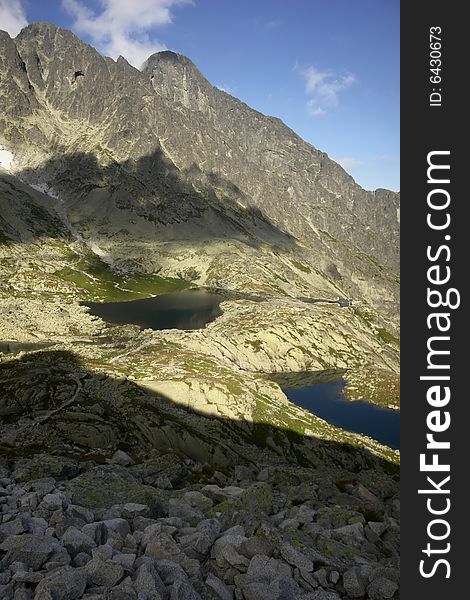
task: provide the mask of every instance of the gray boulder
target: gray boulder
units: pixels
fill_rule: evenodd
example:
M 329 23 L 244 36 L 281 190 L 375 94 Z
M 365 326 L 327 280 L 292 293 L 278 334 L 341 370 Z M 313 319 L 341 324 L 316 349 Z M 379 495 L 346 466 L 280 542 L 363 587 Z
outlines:
M 85 553 L 90 554 L 92 549 L 96 547 L 96 543 L 92 538 L 74 527 L 69 527 L 62 537 L 62 543 L 72 557 L 80 553 Z
M 24 526 L 23 521 L 19 518 L 14 518 L 9 521 L 5 522 L 0 525 L 0 540 L 2 540 L 9 536 L 14 535 L 20 535 L 26 532 L 27 528 Z
M 264 536 L 256 535 L 249 538 L 242 542 L 240 546 L 240 552 L 245 556 L 251 559 L 254 555 L 261 554 L 270 557 L 274 550 L 274 544 Z
M 269 584 L 265 582 L 251 582 L 243 587 L 243 597 L 247 600 L 273 600 L 272 591 Z
M 66 515 L 72 518 L 77 518 L 82 520 L 86 523 L 92 523 L 94 520 L 94 515 L 93 511 L 79 505 L 69 504 L 66 510 Z
M 352 568 L 343 573 L 343 585 L 346 592 L 351 598 L 362 598 L 365 594 L 366 590 L 364 582 L 357 568 Z
M 305 600 L 342 600 L 339 594 L 335 592 L 330 590 L 318 589 L 313 592 L 309 593 L 305 598 Z
M 58 492 L 56 493 L 50 493 L 45 495 L 42 500 L 40 504 L 40 508 L 43 508 L 49 511 L 61 510 L 67 506 L 68 502 L 67 496 L 64 493 Z
M 24 526 L 29 533 L 40 535 L 44 535 L 48 525 L 47 521 L 43 518 L 39 517 L 32 517 L 25 515 L 21 517 Z
M 159 574 L 163 581 L 165 586 L 171 585 L 178 579 L 183 579 L 188 578 L 183 568 L 177 563 L 170 560 L 164 559 L 154 561 L 155 566 Z
M 283 559 L 288 563 L 296 567 L 301 571 L 304 571 L 308 573 L 313 571 L 314 565 L 312 561 L 306 556 L 296 549 L 290 544 L 285 543 L 280 546 L 280 553 Z
M 72 565 L 75 567 L 82 567 L 86 565 L 92 558 L 89 554 L 82 552 L 78 554 L 73 558 Z
M 151 512 L 149 506 L 145 504 L 139 503 L 125 503 L 122 507 L 122 517 L 129 520 L 133 519 L 137 517 L 150 517 Z
M 102 560 L 112 560 L 115 551 L 113 547 L 108 543 L 98 546 L 92 550 L 92 554 L 93 558 L 98 558 Z
M 119 585 L 111 589 L 108 596 L 109 600 L 137 600 L 138 595 L 135 589 L 132 581 L 130 577 L 126 577 Z
M 134 463 L 133 459 L 128 455 L 128 454 L 121 450 L 117 450 L 113 455 L 110 460 L 110 463 L 119 465 L 124 466 L 128 466 Z
M 191 524 L 196 525 L 200 521 L 204 519 L 205 517 L 204 513 L 200 510 L 189 505 L 186 501 L 176 498 L 171 498 L 169 501 L 169 517 L 178 517 Z
M 189 491 L 184 494 L 183 499 L 186 503 L 192 507 L 204 512 L 208 511 L 213 505 L 213 501 L 202 493 L 198 491 Z
M 36 491 L 38 498 L 42 499 L 45 495 L 51 493 L 55 489 L 56 481 L 52 478 L 47 477 L 39 479 L 29 482 L 28 486 Z
M 81 531 L 85 534 L 92 538 L 98 546 L 99 546 L 105 543 L 107 538 L 107 531 L 104 523 L 102 521 L 90 523 L 82 527 Z
M 11 536 L 0 545 L 0 550 L 7 551 L 2 561 L 2 565 L 7 567 L 12 563 L 17 561 L 23 563 L 33 570 L 39 570 L 56 551 L 61 552 L 63 549 L 57 540 L 51 536 L 47 535 L 25 534 L 19 536 Z
M 317 514 L 317 511 L 307 504 L 303 504 L 292 508 L 289 514 L 290 518 L 295 518 L 300 524 L 304 524 L 311 523 L 314 519 Z
M 297 583 L 290 577 L 278 577 L 270 583 L 262 582 L 249 582 L 243 589 L 243 593 L 246 600 L 296 600 L 299 593 L 299 588 Z
M 244 491 L 244 489 L 236 486 L 229 486 L 222 488 L 214 484 L 203 486 L 202 491 L 203 493 L 218 502 L 230 501 L 240 498 Z
M 281 561 L 261 555 L 255 555 L 251 560 L 246 575 L 246 580 L 249 582 L 263 582 L 270 583 L 275 579 L 279 577 L 291 577 L 292 571 L 290 567 Z
M 121 553 L 119 552 L 112 557 L 112 561 L 122 566 L 124 570 L 128 572 L 132 571 L 136 558 L 136 554 L 130 553 Z
M 379 537 L 388 529 L 388 525 L 385 523 L 380 521 L 378 522 L 372 522 L 372 521 L 368 523 L 368 527 Z
M 169 559 L 175 562 L 180 563 L 184 560 L 185 556 L 181 548 L 171 536 L 160 530 L 156 530 L 146 545 L 145 551 L 145 555 L 158 560 L 161 559 Z
M 112 587 L 118 584 L 122 579 L 124 575 L 124 570 L 122 566 L 115 563 L 110 560 L 103 560 L 99 558 L 94 558 L 86 564 L 83 568 L 87 575 L 88 579 L 88 583 L 98 586 L 105 586 Z
M 37 586 L 35 594 L 35 600 L 48 600 L 51 598 L 54 600 L 75 600 L 82 597 L 86 587 L 87 581 L 87 576 L 83 570 L 68 566 L 64 566 L 53 571 L 44 576 Z
M 215 519 L 207 519 L 197 524 L 197 531 L 195 535 L 195 541 L 192 547 L 199 555 L 206 555 L 210 550 L 219 535 L 221 530 L 221 526 L 219 521 Z
M 227 563 L 234 565 L 234 559 L 238 557 L 239 563 L 243 565 L 248 563 L 245 557 L 238 552 L 242 544 L 246 539 L 244 528 L 240 526 L 236 526 L 224 532 L 224 534 L 216 540 L 211 549 L 211 557 L 216 560 L 217 564 L 222 567 Z
M 393 597 L 398 588 L 398 584 L 394 581 L 391 580 L 384 577 L 378 577 L 371 582 L 367 589 L 368 595 L 371 600 L 387 600 Z
M 146 594 L 148 598 L 163 598 L 165 595 L 165 585 L 154 566 L 149 561 L 140 566 L 135 577 L 134 586 L 137 592 L 142 594 Z
M 340 540 L 346 543 L 350 543 L 361 544 L 365 540 L 363 523 L 358 522 L 360 523 L 356 523 L 338 528 L 331 531 L 331 537 L 336 540 Z
M 109 519 L 103 521 L 106 531 L 107 537 L 118 537 L 124 539 L 130 532 L 131 534 L 131 529 L 127 520 L 122 518 L 115 518 Z
M 314 572 L 314 576 L 318 582 L 322 587 L 326 587 L 328 586 L 327 573 L 326 569 L 322 568 Z
M 223 600 L 233 600 L 233 592 L 222 580 L 217 577 L 212 573 L 210 572 L 205 581 L 206 585 L 218 599 Z
M 170 600 L 202 600 L 200 594 L 198 593 L 187 579 L 177 579 L 173 585 L 171 591 Z
M 221 568 L 227 568 L 228 566 L 232 566 L 243 572 L 245 572 L 249 564 L 249 560 L 244 556 L 238 552 L 237 548 L 240 546 L 241 542 L 237 545 L 230 540 L 235 539 L 228 536 L 222 536 L 213 546 L 211 552 L 211 557 L 214 558 L 217 564 Z M 228 537 L 228 541 L 223 539 Z

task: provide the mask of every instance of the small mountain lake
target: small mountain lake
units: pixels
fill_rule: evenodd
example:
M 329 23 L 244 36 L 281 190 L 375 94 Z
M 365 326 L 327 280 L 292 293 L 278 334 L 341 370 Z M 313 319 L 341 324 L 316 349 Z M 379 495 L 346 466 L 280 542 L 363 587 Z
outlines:
M 212 290 L 204 288 L 198 288 L 175 292 L 138 300 L 100 303 L 96 302 L 84 302 L 83 305 L 88 307 L 90 314 L 97 316 L 110 323 L 119 324 L 134 324 L 144 328 L 149 328 L 157 330 L 170 329 L 192 330 L 201 328 L 213 321 L 223 313 L 220 307 L 221 302 L 232 299 L 241 298 L 260 301 L 260 298 L 246 296 L 225 290 Z
M 380 407 L 369 402 L 356 400 L 352 401 L 347 399 L 343 392 L 346 382 L 341 378 L 334 378 L 318 383 L 309 383 L 307 374 L 300 374 L 297 382 L 294 374 L 290 374 L 287 378 L 280 376 L 273 377 L 281 387 L 290 401 L 332 424 L 349 431 L 366 435 L 393 449 L 399 449 L 400 439 L 400 415 L 399 411 Z

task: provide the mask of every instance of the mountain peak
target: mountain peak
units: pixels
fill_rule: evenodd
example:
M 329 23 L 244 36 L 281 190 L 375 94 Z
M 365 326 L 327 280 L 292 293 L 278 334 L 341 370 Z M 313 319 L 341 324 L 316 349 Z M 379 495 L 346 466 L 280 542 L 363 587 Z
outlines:
M 44 21 L 36 21 L 29 24 L 22 29 L 18 35 L 24 35 L 31 32 L 54 31 L 54 32 L 59 31 L 68 31 L 70 30 L 62 29 L 56 25 L 50 22 Z
M 150 56 L 147 60 L 147 65 L 151 65 L 156 64 L 163 61 L 175 64 L 180 64 L 186 66 L 191 66 L 196 68 L 194 64 L 190 59 L 183 55 L 179 53 L 169 50 L 164 50 L 155 53 Z
M 24 39 L 37 38 L 35 37 L 44 38 L 50 37 L 48 38 L 52 39 L 59 35 L 60 35 L 66 38 L 74 38 L 78 40 L 79 38 L 70 30 L 61 28 L 50 22 L 32 22 L 22 29 L 18 34 L 15 39 L 20 41 Z
M 164 50 L 152 54 L 147 60 L 142 69 L 142 71 L 147 77 L 151 77 L 158 71 L 181 73 L 190 74 L 190 76 L 196 80 L 202 81 L 209 85 L 209 83 L 196 66 L 190 59 L 183 55 L 169 50 Z

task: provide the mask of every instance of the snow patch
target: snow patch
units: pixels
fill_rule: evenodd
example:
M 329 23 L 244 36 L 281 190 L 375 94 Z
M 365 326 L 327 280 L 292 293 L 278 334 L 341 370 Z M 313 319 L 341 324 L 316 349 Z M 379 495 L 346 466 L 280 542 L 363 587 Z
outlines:
M 37 184 L 30 184 L 30 187 L 55 199 L 59 200 L 59 198 L 57 194 L 53 189 L 53 188 L 49 186 L 45 183 L 39 183 Z
M 84 244 L 96 255 L 113 270 L 117 272 L 122 272 L 122 270 L 117 268 L 113 261 L 111 257 L 104 252 L 96 243 L 89 241 L 84 240 L 81 238 Z
M 4 148 L 1 144 L 0 147 L 0 167 L 10 172 L 14 158 L 14 157 L 13 153 Z

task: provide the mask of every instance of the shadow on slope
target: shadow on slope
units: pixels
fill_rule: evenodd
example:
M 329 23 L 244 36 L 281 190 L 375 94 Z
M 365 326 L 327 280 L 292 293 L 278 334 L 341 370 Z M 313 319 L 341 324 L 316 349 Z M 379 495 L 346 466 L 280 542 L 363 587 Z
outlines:
M 45 452 L 101 462 L 119 448 L 142 460 L 154 449 L 169 448 L 215 468 L 223 468 L 235 464 L 248 464 L 261 470 L 263 465 L 287 465 L 311 468 L 316 472 L 333 472 L 354 478 L 364 471 L 374 471 L 379 482 L 382 477 L 398 480 L 398 466 L 374 454 L 370 450 L 319 438 L 303 436 L 289 428 L 282 429 L 264 423 L 254 424 L 247 421 L 218 416 L 207 416 L 141 387 L 126 379 L 113 376 L 83 364 L 77 355 L 69 351 L 40 351 L 0 362 L 0 444 L 5 455 L 14 458 Z
M 17 174 L 21 180 L 34 185 L 45 185 L 59 195 L 70 220 L 84 236 L 129 238 L 135 241 L 167 241 L 190 240 L 204 243 L 216 239 L 233 239 L 254 247 L 266 244 L 287 248 L 295 247 L 294 238 L 274 225 L 259 209 L 249 206 L 245 194 L 232 183 L 214 174 L 207 176 L 195 165 L 183 173 L 159 149 L 137 160 L 129 159 L 119 162 L 108 149 L 99 146 L 96 153 L 67 153 L 65 148 L 38 168 L 27 168 Z M 37 227 L 35 233 L 40 237 L 51 234 L 42 227 Z M 96 154 L 102 159 L 102 165 L 98 161 Z M 4 234 L 10 234 L 4 225 Z

